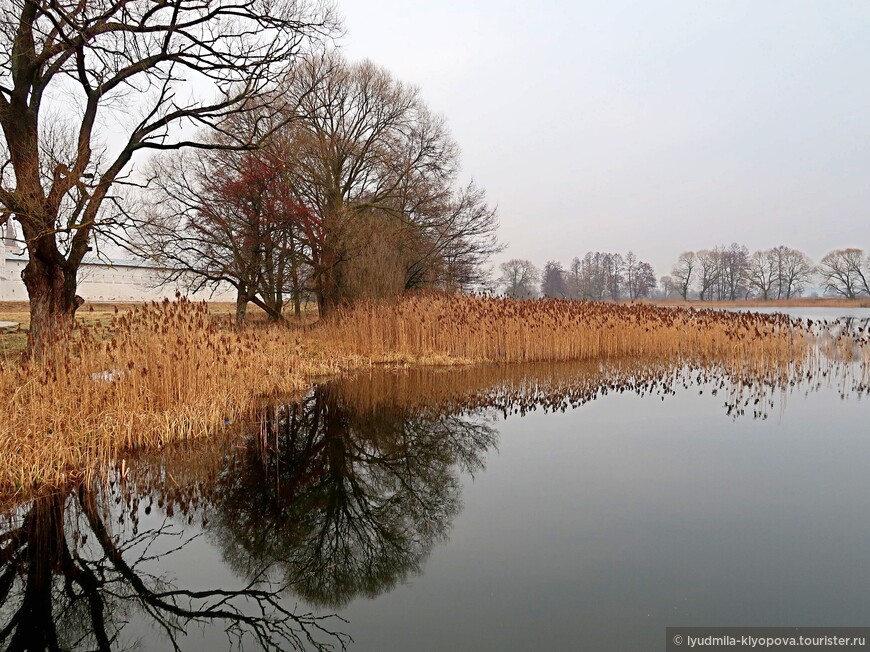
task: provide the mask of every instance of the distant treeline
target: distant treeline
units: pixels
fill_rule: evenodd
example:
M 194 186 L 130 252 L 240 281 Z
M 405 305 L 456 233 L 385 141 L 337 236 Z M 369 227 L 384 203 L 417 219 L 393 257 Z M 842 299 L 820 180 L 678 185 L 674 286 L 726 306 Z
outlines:
M 669 273 L 657 280 L 652 264 L 641 260 L 631 251 L 627 253 L 589 252 L 582 258 L 574 257 L 567 269 L 558 261 L 548 261 L 542 271 L 526 259 L 512 259 L 502 264 L 498 287 L 506 296 L 517 298 L 549 297 L 600 300 L 638 299 L 655 296 L 716 301 L 746 299 L 779 300 L 800 297 L 809 287 L 819 287 L 827 294 L 849 299 L 870 295 L 870 255 L 857 248 L 836 249 L 828 253 L 816 265 L 804 252 L 783 245 L 750 253 L 746 246 L 734 243 L 709 249 L 682 252 Z

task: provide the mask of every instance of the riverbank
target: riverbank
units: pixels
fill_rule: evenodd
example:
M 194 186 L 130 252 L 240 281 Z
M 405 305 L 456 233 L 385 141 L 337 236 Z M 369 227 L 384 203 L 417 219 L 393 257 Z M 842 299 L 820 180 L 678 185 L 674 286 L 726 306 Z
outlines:
M 270 402 L 285 401 L 306 391 L 319 379 L 376 365 L 455 365 L 492 362 L 543 362 L 652 356 L 700 364 L 715 363 L 764 375 L 800 362 L 809 354 L 810 336 L 785 317 L 659 308 L 655 306 L 554 301 L 510 301 L 491 297 L 412 296 L 391 304 L 363 303 L 323 324 L 286 326 L 256 320 L 240 332 L 233 329 L 230 314 L 213 313 L 209 306 L 184 301 L 119 308 L 117 314 L 85 311 L 73 341 L 51 355 L 28 363 L 13 355 L 0 362 L 0 390 L 6 398 L 0 428 L 0 494 L 24 494 L 34 489 L 100 473 L 108 463 L 136 451 L 207 437 L 243 426 Z
M 71 340 L 42 358 L 25 361 L 21 355 L 25 333 L 4 334 L 6 355 L 0 362 L 0 390 L 5 398 L 0 428 L 0 495 L 25 494 L 37 489 L 99 474 L 106 464 L 139 449 L 158 449 L 177 442 L 203 438 L 240 427 L 269 401 L 289 400 L 310 388 L 319 379 L 374 365 L 461 364 L 466 361 L 436 354 L 418 355 L 404 351 L 372 358 L 320 339 L 305 325 L 272 324 L 255 316 L 240 333 L 233 328 L 231 314 L 217 307 L 180 301 L 155 304 L 97 307 L 78 316 L 78 325 Z

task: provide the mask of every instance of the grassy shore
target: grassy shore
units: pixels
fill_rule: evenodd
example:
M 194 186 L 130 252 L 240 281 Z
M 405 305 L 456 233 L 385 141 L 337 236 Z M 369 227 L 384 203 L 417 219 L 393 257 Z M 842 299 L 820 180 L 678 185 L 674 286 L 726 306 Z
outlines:
M 270 401 L 284 400 L 309 388 L 317 378 L 376 365 L 458 365 L 493 362 L 544 362 L 658 357 L 675 363 L 714 364 L 749 374 L 781 374 L 808 358 L 811 340 L 808 333 L 784 317 L 659 308 L 655 306 L 554 301 L 521 302 L 486 297 L 411 296 L 394 303 L 364 303 L 315 325 L 275 325 L 255 316 L 242 332 L 233 330 L 230 307 L 174 302 L 136 306 L 99 307 L 81 312 L 75 336 L 48 356 L 28 361 L 14 354 L 0 361 L 0 390 L 5 398 L 0 430 L 0 495 L 25 494 L 37 488 L 95 474 L 138 449 L 153 449 L 227 432 L 248 422 Z

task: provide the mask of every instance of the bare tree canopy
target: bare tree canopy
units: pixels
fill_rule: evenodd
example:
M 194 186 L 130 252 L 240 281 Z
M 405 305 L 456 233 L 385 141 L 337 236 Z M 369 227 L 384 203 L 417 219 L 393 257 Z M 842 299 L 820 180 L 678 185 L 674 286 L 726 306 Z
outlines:
M 625 266 L 623 278 L 624 284 L 628 292 L 629 298 L 632 300 L 649 297 L 651 293 L 656 287 L 656 279 L 654 270 L 651 264 L 647 262 L 639 260 L 633 252 L 629 251 L 625 258 Z
M 308 41 L 332 34 L 338 25 L 329 6 L 303 0 L 163 0 L 84 0 L 71 5 L 45 0 L 7 0 L 0 11 L 0 40 L 7 55 L 0 64 L 0 126 L 3 132 L 0 195 L 2 210 L 20 222 L 30 259 L 22 275 L 30 298 L 32 336 L 37 342 L 70 319 L 75 310 L 76 274 L 97 233 L 111 238 L 117 232 L 117 216 L 124 212 L 110 192 L 114 184 L 125 180 L 131 161 L 138 151 L 214 146 L 207 141 L 189 137 L 189 126 L 219 129 L 222 121 L 233 112 L 263 110 L 262 96 L 284 75 Z M 228 147 L 250 147 L 252 134 L 228 134 Z
M 750 254 L 745 246 L 733 242 L 729 247 L 721 246 L 710 249 L 683 252 L 672 269 L 670 278 L 673 289 L 684 299 L 688 299 L 693 288 L 701 300 L 728 300 L 745 299 L 752 296 L 764 299 L 785 299 L 800 295 L 812 279 L 814 271 L 812 263 L 804 253 L 783 245 Z
M 776 256 L 772 254 L 772 250 L 754 252 L 750 258 L 749 265 L 749 274 L 748 281 L 750 289 L 758 295 L 761 299 L 766 300 L 771 299 L 771 293 L 776 291 L 777 282 L 779 278 L 778 273 Z
M 433 115 L 423 103 L 417 89 L 394 79 L 386 70 L 366 61 L 354 64 L 346 62 L 336 51 L 328 51 L 308 57 L 289 74 L 283 89 L 288 106 L 296 107 L 283 136 L 288 140 L 289 165 L 295 197 L 316 215 L 318 228 L 310 237 L 312 280 L 322 313 L 357 296 L 389 294 L 415 287 L 464 288 L 480 280 L 480 272 L 490 255 L 501 249 L 496 241 L 496 211 L 486 206 L 484 192 L 472 184 L 457 189 L 458 149 L 441 117 Z
M 242 326 L 248 302 L 254 302 L 274 320 L 281 319 L 284 293 L 291 293 L 298 313 L 302 281 L 309 258 L 303 242 L 312 218 L 309 211 L 294 200 L 288 181 L 288 172 L 282 151 L 272 144 L 256 151 L 217 149 L 177 152 L 153 162 L 151 167 L 154 190 L 146 200 L 139 238 L 144 249 L 173 271 L 166 275 L 166 281 L 186 283 L 193 291 L 227 282 L 237 290 L 237 325 Z
M 855 248 L 832 250 L 821 259 L 819 267 L 819 273 L 825 285 L 825 290 L 834 294 L 850 299 L 863 295 L 870 295 L 870 256 L 865 255 L 863 250 Z
M 550 261 L 546 263 L 543 271 L 541 287 L 541 292 L 544 297 L 551 298 L 565 298 L 567 295 L 565 272 L 561 264 L 556 261 Z
M 809 257 L 801 251 L 781 245 L 771 250 L 777 262 L 777 298 L 789 298 L 800 296 L 806 287 L 813 279 L 816 269 Z
M 814 267 L 809 258 L 801 251 L 781 245 L 770 249 L 755 252 L 750 259 L 749 268 L 749 287 L 753 294 L 765 300 L 772 299 L 787 299 L 801 295 L 804 289 L 813 277 Z
M 618 300 L 627 295 L 631 300 L 649 296 L 656 287 L 655 271 L 648 262 L 642 261 L 631 251 L 624 256 L 618 253 L 588 252 L 582 259 L 575 257 L 571 262 L 567 271 L 563 273 L 565 281 L 565 297 L 575 299 L 598 300 Z
M 499 279 L 499 284 L 505 295 L 511 298 L 526 299 L 534 298 L 537 293 L 537 287 L 540 277 L 540 272 L 536 266 L 526 259 L 512 259 L 500 265 L 501 275 Z
M 141 240 L 145 247 L 205 284 L 227 281 L 238 290 L 237 317 L 240 324 L 246 302 L 253 301 L 279 319 L 285 290 L 294 293 L 296 308 L 301 291 L 315 293 L 323 317 L 336 306 L 355 299 L 391 296 L 416 287 L 460 292 L 481 285 L 488 275 L 488 257 L 501 249 L 496 237 L 497 211 L 487 205 L 485 192 L 473 183 L 457 185 L 458 151 L 442 119 L 430 113 L 414 88 L 394 79 L 387 71 L 368 62 L 349 64 L 335 51 L 325 50 L 307 55 L 282 80 L 274 103 L 283 107 L 277 114 L 271 105 L 243 116 L 248 129 L 258 129 L 268 134 L 256 153 L 227 152 L 224 148 L 193 151 L 155 166 L 154 185 L 161 191 L 152 197 Z M 235 114 L 224 121 L 212 143 L 222 145 L 241 118 Z M 252 162 L 260 174 L 250 176 Z
M 681 253 L 671 272 L 671 277 L 675 288 L 683 300 L 687 300 L 689 295 L 690 290 L 695 279 L 695 273 L 697 262 L 695 253 L 691 251 Z

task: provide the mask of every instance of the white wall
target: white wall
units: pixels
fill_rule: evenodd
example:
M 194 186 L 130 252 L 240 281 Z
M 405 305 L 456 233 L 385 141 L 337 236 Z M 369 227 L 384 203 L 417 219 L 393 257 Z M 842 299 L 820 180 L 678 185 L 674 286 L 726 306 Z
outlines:
M 111 302 L 160 300 L 164 298 L 174 299 L 177 289 L 190 298 L 196 300 L 223 301 L 235 301 L 235 290 L 228 284 L 223 284 L 213 293 L 209 289 L 190 294 L 183 287 L 172 284 L 158 287 L 162 272 L 160 268 L 121 263 L 110 266 L 104 264 L 84 263 L 80 266 L 77 294 L 90 302 Z M 0 254 L 0 301 L 27 301 L 28 297 L 20 274 L 27 262 L 18 256 Z

